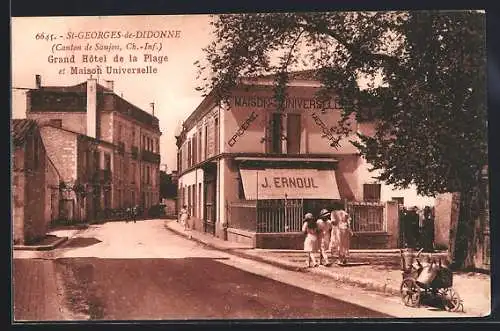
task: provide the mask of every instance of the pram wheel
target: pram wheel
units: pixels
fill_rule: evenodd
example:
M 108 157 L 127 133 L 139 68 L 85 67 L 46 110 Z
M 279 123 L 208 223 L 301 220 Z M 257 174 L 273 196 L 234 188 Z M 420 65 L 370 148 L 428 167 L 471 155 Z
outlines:
M 405 278 L 401 284 L 400 291 L 402 300 L 405 305 L 411 307 L 418 307 L 420 304 L 420 289 L 416 282 L 413 278 Z
M 458 293 L 452 288 L 446 288 L 441 291 L 440 294 L 442 298 L 444 307 L 446 311 L 452 312 L 456 312 L 463 308 L 462 302 Z

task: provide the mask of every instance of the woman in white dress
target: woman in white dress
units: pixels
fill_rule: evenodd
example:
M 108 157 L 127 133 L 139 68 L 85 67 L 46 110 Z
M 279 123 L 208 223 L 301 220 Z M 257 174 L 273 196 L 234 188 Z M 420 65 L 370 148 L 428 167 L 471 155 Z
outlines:
M 351 219 L 349 215 L 346 211 L 342 210 L 336 210 L 334 216 L 338 223 L 338 257 L 339 255 L 338 264 L 346 264 L 349 253 L 350 239 L 353 234 L 351 227 Z
M 307 259 L 306 263 L 307 267 L 314 267 L 318 266 L 314 255 L 317 251 L 318 245 L 318 230 L 316 221 L 314 221 L 314 216 L 310 213 L 305 214 L 304 222 L 302 227 L 302 231 L 306 234 L 304 242 L 304 250 L 307 254 Z

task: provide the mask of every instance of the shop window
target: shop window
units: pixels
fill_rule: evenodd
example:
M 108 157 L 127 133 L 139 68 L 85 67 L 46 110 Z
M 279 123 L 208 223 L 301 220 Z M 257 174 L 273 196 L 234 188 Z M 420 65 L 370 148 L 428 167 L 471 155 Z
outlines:
M 301 125 L 301 118 L 300 114 L 287 114 L 287 154 L 299 154 L 300 152 Z
M 380 201 L 381 195 L 381 184 L 364 184 L 363 187 L 363 199 L 366 201 Z

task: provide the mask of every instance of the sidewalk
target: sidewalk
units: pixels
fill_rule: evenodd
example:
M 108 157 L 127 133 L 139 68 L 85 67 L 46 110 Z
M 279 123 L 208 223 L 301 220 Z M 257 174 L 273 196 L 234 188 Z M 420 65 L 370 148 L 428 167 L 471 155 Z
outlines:
M 353 266 L 341 267 L 334 264 L 327 267 L 305 268 L 305 257 L 304 252 L 297 250 L 279 250 L 255 249 L 240 243 L 229 242 L 198 231 L 185 231 L 182 225 L 174 220 L 165 220 L 166 229 L 212 248 L 230 253 L 234 255 L 273 265 L 288 270 L 300 272 L 308 272 L 332 278 L 339 281 L 390 295 L 399 296 L 402 277 L 400 269 L 399 250 L 351 250 L 351 261 L 356 262 Z M 458 273 L 454 273 L 453 286 L 463 300 L 464 310 L 468 315 L 485 316 L 489 314 L 491 309 L 491 293 L 490 276 L 477 273 Z

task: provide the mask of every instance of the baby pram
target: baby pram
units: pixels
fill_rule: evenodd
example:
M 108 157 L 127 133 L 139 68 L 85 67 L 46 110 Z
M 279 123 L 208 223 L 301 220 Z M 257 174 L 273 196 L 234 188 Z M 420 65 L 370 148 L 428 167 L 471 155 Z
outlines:
M 433 260 L 429 257 L 429 261 L 423 264 L 420 262 L 419 257 L 421 250 L 416 254 L 409 250 L 401 251 L 402 271 L 403 279 L 400 288 L 401 297 L 404 304 L 410 307 L 418 307 L 424 299 L 428 298 L 433 299 L 438 299 L 440 304 L 445 310 L 455 312 L 459 310 L 463 310 L 463 304 L 458 294 L 453 288 L 453 272 L 447 267 L 442 265 L 441 260 L 437 262 Z

